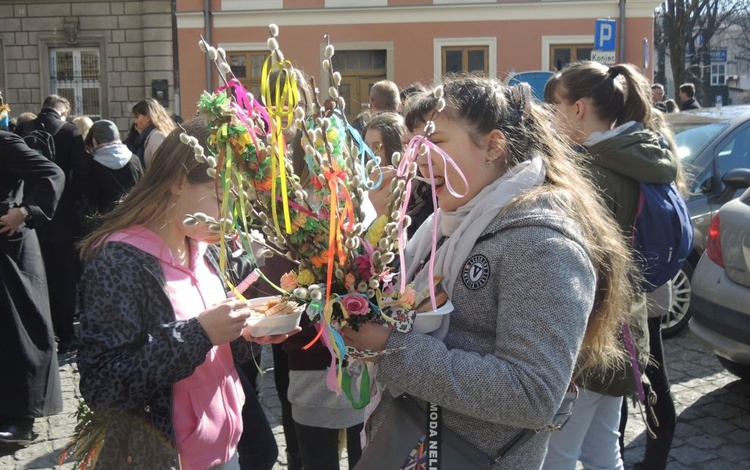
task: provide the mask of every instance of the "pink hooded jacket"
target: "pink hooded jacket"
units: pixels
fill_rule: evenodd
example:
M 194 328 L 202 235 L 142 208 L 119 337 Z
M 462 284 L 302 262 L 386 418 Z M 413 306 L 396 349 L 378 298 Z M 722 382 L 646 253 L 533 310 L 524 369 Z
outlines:
M 245 398 L 233 359 L 230 344 L 212 347 L 203 363 L 190 376 L 173 384 L 173 422 L 182 470 L 203 470 L 229 461 L 236 451 L 243 427 L 241 413 Z M 220 280 L 203 257 L 208 245 L 191 240 L 190 269 L 183 267 L 172 255 L 170 250 L 158 235 L 145 227 L 132 227 L 111 236 L 108 241 L 127 243 L 159 259 L 166 282 L 165 288 L 174 309 L 176 320 L 187 320 L 196 316 L 208 308 L 227 298 Z

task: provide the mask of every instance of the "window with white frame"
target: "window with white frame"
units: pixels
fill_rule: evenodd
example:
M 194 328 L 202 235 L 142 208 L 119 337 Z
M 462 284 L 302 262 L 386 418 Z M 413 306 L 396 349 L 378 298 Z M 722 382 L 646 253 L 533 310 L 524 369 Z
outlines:
M 718 63 L 716 64 L 711 64 L 711 85 L 726 85 L 726 63 Z
M 226 54 L 226 59 L 229 64 L 233 74 L 255 97 L 260 98 L 261 76 L 264 63 L 268 55 L 268 51 L 228 51 Z
M 102 113 L 101 102 L 101 68 L 99 52 L 99 48 L 55 48 L 50 50 L 50 89 L 51 93 L 60 95 L 68 99 L 71 105 L 70 115 L 85 115 L 95 120 L 101 118 Z
M 439 78 L 447 74 L 456 73 L 475 73 L 482 74 L 492 77 L 496 77 L 497 67 L 497 40 L 493 37 L 488 38 L 435 38 L 433 43 L 434 51 L 434 70 L 435 78 Z

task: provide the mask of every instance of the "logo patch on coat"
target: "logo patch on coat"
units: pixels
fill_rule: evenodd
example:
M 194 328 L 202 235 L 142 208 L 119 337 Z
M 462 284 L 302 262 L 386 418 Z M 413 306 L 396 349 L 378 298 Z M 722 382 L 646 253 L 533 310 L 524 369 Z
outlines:
M 462 273 L 462 279 L 466 287 L 471 290 L 476 290 L 481 288 L 487 284 L 490 276 L 490 265 L 488 260 L 484 255 L 478 254 L 469 258 L 465 263 Z

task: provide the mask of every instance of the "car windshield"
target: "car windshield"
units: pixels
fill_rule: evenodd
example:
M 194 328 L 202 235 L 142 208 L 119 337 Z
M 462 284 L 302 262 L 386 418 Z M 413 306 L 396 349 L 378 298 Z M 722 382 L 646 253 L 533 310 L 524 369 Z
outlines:
M 729 125 L 726 123 L 712 123 L 684 129 L 675 135 L 675 139 L 677 146 L 677 154 L 684 163 L 691 163 L 700 154 L 701 150 L 719 134 L 721 130 Z

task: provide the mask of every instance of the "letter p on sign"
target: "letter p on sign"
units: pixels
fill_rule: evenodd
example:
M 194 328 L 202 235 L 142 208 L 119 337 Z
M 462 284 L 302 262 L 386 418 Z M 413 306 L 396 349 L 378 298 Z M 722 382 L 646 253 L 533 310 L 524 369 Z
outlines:
M 596 20 L 595 35 L 595 45 L 594 49 L 600 51 L 615 51 L 616 47 L 616 20 L 602 19 Z

